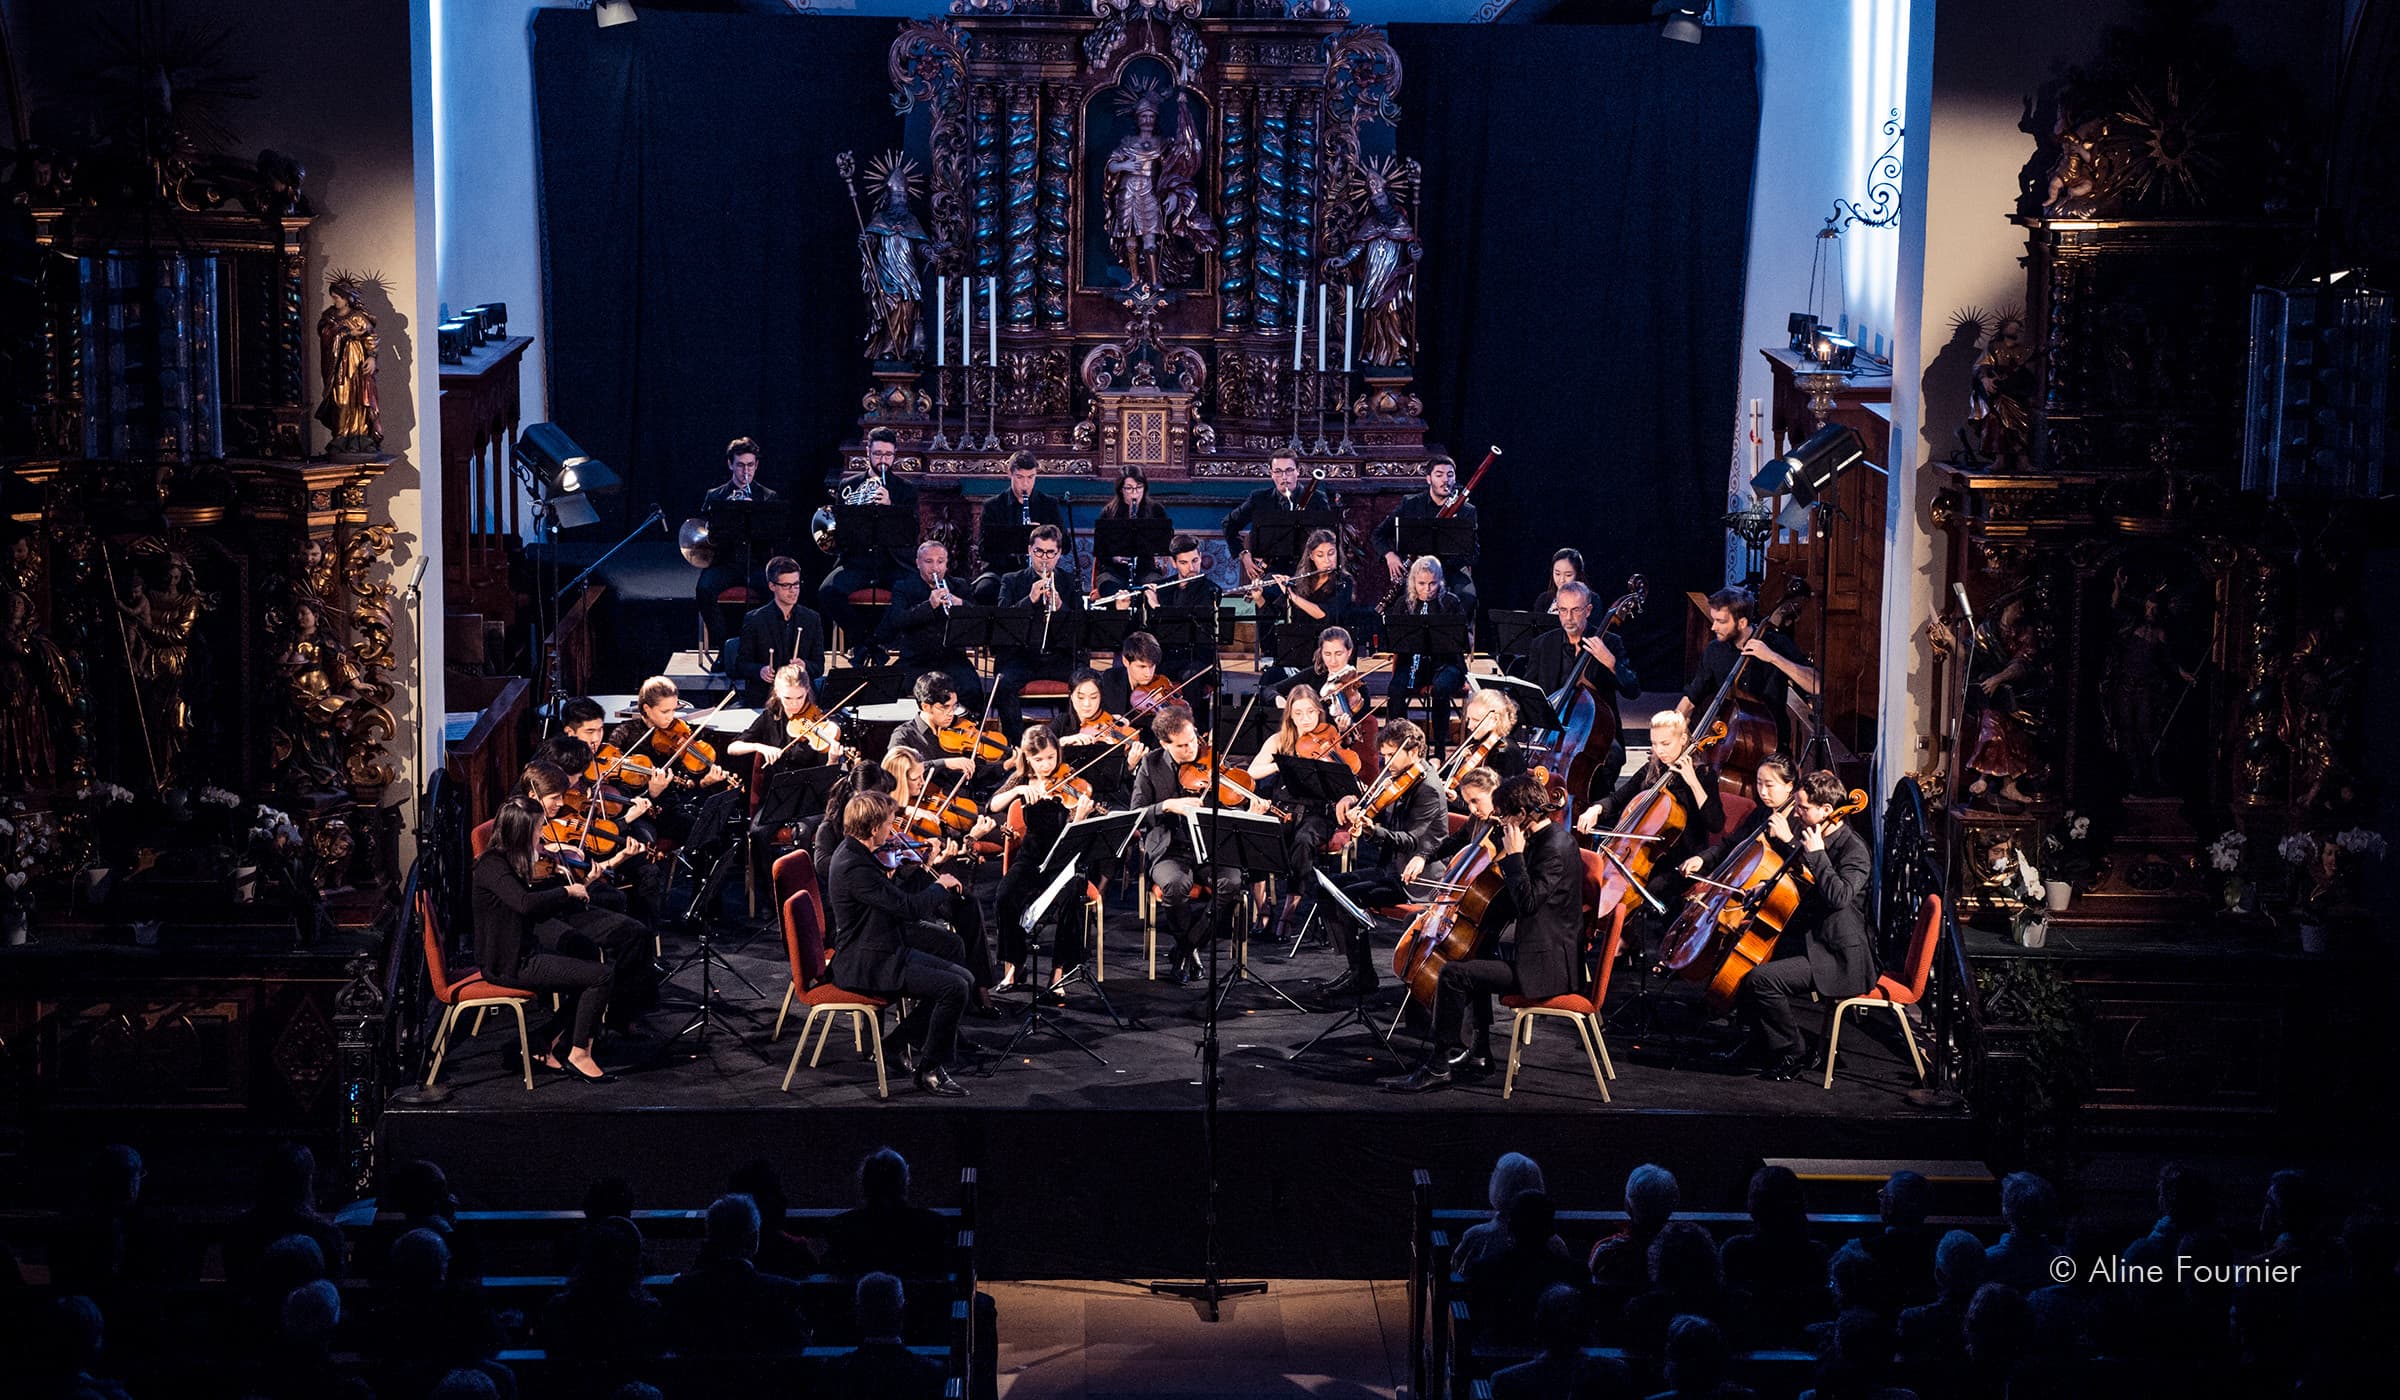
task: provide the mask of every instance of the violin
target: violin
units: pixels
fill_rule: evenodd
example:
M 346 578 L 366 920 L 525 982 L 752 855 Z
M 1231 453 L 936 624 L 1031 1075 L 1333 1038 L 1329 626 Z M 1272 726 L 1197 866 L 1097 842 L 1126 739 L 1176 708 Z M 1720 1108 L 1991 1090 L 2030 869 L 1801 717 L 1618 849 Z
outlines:
M 1112 744 L 1121 744 L 1138 737 L 1138 731 L 1125 721 L 1104 711 L 1083 722 L 1072 738 L 1079 740 Z
M 601 776 L 596 763 L 587 767 L 582 779 L 590 788 L 575 786 L 569 788 L 562 796 L 563 811 L 580 818 L 596 806 L 599 815 L 612 821 L 620 820 L 631 805 L 631 799 L 612 794 L 600 786 Z
M 803 744 L 812 750 L 829 758 L 845 758 L 851 756 L 843 738 L 839 723 L 830 718 L 812 702 L 804 706 L 801 713 L 787 718 L 784 728 L 789 740 L 784 750 Z
M 561 816 L 544 823 L 540 830 L 540 839 L 555 846 L 570 848 L 577 857 L 606 860 L 623 849 L 626 836 L 620 824 L 612 818 L 562 813 Z M 577 864 L 576 860 L 568 860 L 570 866 Z
M 926 792 L 902 808 L 906 834 L 922 841 L 936 841 L 945 839 L 966 840 L 982 814 L 976 802 L 961 795 Z
M 1176 696 L 1181 687 L 1159 674 L 1154 674 L 1150 680 L 1139 685 L 1129 685 L 1129 710 L 1137 717 L 1153 716 Z
M 705 775 L 715 764 L 717 754 L 714 747 L 698 737 L 699 731 L 687 721 L 679 718 L 663 729 L 653 729 L 644 742 L 656 765 L 675 775 L 677 781 L 694 780 Z
M 1362 769 L 1361 757 L 1353 750 L 1342 746 L 1340 733 L 1331 724 L 1320 723 L 1317 727 L 1298 736 L 1294 746 L 1295 756 L 1313 761 L 1326 761 L 1338 758 L 1355 777 Z
M 1353 825 L 1362 826 L 1368 822 L 1378 820 L 1398 805 L 1423 779 L 1427 770 L 1421 759 L 1402 771 L 1386 766 L 1352 810 Z
M 1213 801 L 1220 806 L 1246 806 L 1257 798 L 1256 783 L 1245 770 L 1226 766 L 1218 774 L 1218 782 Z M 1208 790 L 1213 756 L 1211 746 L 1203 744 L 1193 762 L 1177 764 L 1177 778 L 1180 789 L 1186 796 L 1203 796 Z
M 901 833 L 874 849 L 874 853 L 879 863 L 888 871 L 896 871 L 901 865 L 912 863 L 923 864 L 927 862 L 927 850 L 924 842 Z
M 979 761 L 997 761 L 1007 756 L 1009 745 L 999 729 L 961 717 L 949 724 L 935 729 L 934 734 L 943 754 L 951 756 L 970 756 Z

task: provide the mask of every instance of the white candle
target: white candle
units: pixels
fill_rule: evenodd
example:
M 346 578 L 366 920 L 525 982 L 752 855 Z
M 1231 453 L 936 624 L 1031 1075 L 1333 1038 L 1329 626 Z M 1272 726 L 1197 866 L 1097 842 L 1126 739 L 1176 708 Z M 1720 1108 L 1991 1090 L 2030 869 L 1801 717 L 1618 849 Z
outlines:
M 1352 333 L 1355 298 L 1355 284 L 1345 283 L 1344 347 L 1343 370 L 1346 375 L 1352 368 L 1353 337 Z
M 1318 288 L 1317 309 L 1317 341 L 1316 368 L 1319 373 L 1325 372 L 1327 355 L 1327 319 L 1329 307 L 1329 284 L 1320 284 Z
M 987 278 L 987 365 L 997 366 L 997 276 Z
M 938 368 L 946 366 L 945 352 L 947 329 L 946 320 L 947 275 L 936 274 L 937 295 L 936 336 L 936 364 Z
M 961 281 L 961 321 L 960 334 L 962 367 L 972 368 L 972 308 L 971 277 L 962 274 Z
M 1304 279 L 1298 283 L 1298 298 L 1294 321 L 1294 354 L 1292 368 L 1296 371 L 1303 369 L 1303 352 L 1308 294 L 1308 283 Z

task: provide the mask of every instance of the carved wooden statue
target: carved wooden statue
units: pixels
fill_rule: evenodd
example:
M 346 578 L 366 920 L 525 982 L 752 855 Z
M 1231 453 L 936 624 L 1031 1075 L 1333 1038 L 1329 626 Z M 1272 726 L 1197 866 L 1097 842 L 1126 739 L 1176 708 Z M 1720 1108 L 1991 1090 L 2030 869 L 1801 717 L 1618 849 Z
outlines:
M 1345 195 L 1355 210 L 1348 244 L 1324 264 L 1329 276 L 1347 274 L 1358 290 L 1364 333 L 1364 363 L 1380 366 L 1409 365 L 1416 351 L 1416 270 L 1425 249 L 1414 222 L 1415 197 L 1421 171 L 1416 161 L 1386 158 L 1364 162 Z
M 382 433 L 376 378 L 377 349 L 376 320 L 364 307 L 362 281 L 347 274 L 337 274 L 328 286 L 328 302 L 317 323 L 323 395 L 315 417 L 330 433 L 328 452 L 372 454 L 381 451 Z
M 1216 245 L 1215 226 L 1202 209 L 1197 182 L 1202 164 L 1196 125 L 1187 100 L 1178 95 L 1178 127 L 1172 142 L 1158 134 L 1158 119 L 1167 91 L 1155 82 L 1135 78 L 1119 98 L 1119 110 L 1132 116 L 1136 129 L 1118 142 L 1105 163 L 1106 230 L 1116 257 L 1133 285 L 1163 286 L 1188 279 L 1196 264 L 1196 252 L 1212 251 Z
M 0 594 L 5 626 L 0 626 L 0 789 L 19 791 L 54 781 L 58 775 L 56 725 L 73 704 L 77 694 L 63 652 L 41 628 L 34 599 L 25 592 L 10 590 Z
M 861 286 L 870 306 L 871 323 L 865 338 L 865 354 L 873 360 L 915 362 L 923 357 L 922 272 L 927 234 L 910 205 L 920 183 L 917 165 L 899 152 L 889 152 L 869 163 L 868 174 L 875 201 L 872 214 L 860 213 Z M 856 174 L 853 158 L 846 152 L 837 158 L 837 168 L 848 185 Z M 854 212 L 858 207 L 856 186 L 851 184 Z

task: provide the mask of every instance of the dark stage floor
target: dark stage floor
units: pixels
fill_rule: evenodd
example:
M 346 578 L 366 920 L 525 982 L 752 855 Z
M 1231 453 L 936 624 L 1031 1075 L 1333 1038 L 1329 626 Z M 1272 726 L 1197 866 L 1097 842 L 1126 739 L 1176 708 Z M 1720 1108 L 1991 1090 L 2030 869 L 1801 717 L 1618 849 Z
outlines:
M 760 1057 L 785 981 L 779 940 L 763 934 L 733 960 L 767 997 L 731 983 L 745 1044 L 719 1035 L 705 1056 L 637 1061 L 656 1041 L 603 1043 L 603 1061 L 623 1068 L 620 1083 L 591 1087 L 542 1076 L 529 1094 L 517 1076 L 514 1033 L 497 1018 L 444 1065 L 445 1103 L 390 1108 L 384 1123 L 390 1155 L 440 1159 L 469 1205 L 570 1206 L 593 1176 L 623 1172 L 650 1205 L 700 1204 L 742 1160 L 773 1156 L 797 1205 L 842 1204 L 857 1155 L 887 1141 L 907 1152 L 930 1187 L 969 1163 L 983 1168 L 986 1268 L 997 1277 L 1106 1277 L 1175 1272 L 1196 1267 L 1203 1152 L 1198 1054 L 1200 991 L 1146 980 L 1132 919 L 1112 909 L 1107 993 L 1129 1025 L 1117 1030 L 1087 991 L 1076 992 L 1065 1023 L 1109 1062 L 1104 1068 L 1050 1035 L 962 1075 L 966 1099 L 921 1096 L 896 1069 L 891 1099 L 876 1099 L 873 1066 L 838 1028 L 818 1069 L 803 1064 L 788 1096 L 778 1090 L 798 1023 Z M 1512 1148 L 1534 1154 L 1550 1172 L 1554 1193 L 1587 1205 L 1612 1197 L 1630 1166 L 1653 1159 L 1676 1169 L 1695 1208 L 1738 1208 L 1746 1177 L 1764 1156 L 1973 1157 L 1965 1119 L 1926 1115 L 1905 1100 L 1914 1078 L 1892 1032 L 1852 1022 L 1833 1089 L 1678 1067 L 1621 1030 L 1610 1033 L 1613 1104 L 1602 1105 L 1573 1032 L 1561 1021 L 1540 1026 L 1511 1100 L 1502 1100 L 1499 1078 L 1416 1097 L 1378 1091 L 1373 1080 L 1405 1066 L 1369 1033 L 1346 1031 L 1297 1064 L 1286 1057 L 1333 1018 L 1295 1010 L 1247 984 L 1233 991 L 1222 1033 L 1223 1203 L 1230 1269 L 1279 1276 L 1388 1277 L 1403 1264 L 1407 1172 L 1426 1165 L 1455 1204 L 1473 1204 L 1493 1156 Z M 1334 954 L 1311 951 L 1288 963 L 1261 957 L 1258 971 L 1299 992 L 1340 969 Z M 1015 1022 L 968 1020 L 967 1034 L 994 1049 L 1007 1042 Z M 1377 1025 L 1387 1025 L 1399 993 L 1386 979 Z M 663 1035 L 681 1018 L 661 1011 L 642 1028 Z M 1407 1029 L 1394 1044 L 1409 1053 L 1421 1042 Z

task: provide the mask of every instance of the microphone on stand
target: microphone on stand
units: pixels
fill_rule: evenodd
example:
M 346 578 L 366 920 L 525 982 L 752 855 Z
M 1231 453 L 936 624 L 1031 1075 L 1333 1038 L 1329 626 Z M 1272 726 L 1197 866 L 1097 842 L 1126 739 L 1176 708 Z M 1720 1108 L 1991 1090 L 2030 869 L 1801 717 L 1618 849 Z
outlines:
M 415 569 L 404 591 L 405 596 L 413 600 L 421 595 L 421 584 L 429 565 L 430 556 L 420 552 Z
M 1954 582 L 1952 586 L 1953 595 L 1957 601 L 1970 636 L 1978 647 L 1983 646 L 1979 627 L 1975 619 L 1970 600 L 1962 582 Z
M 672 538 L 675 532 L 668 524 L 662 504 L 653 503 L 650 508 L 650 518 L 661 526 L 662 534 Z

